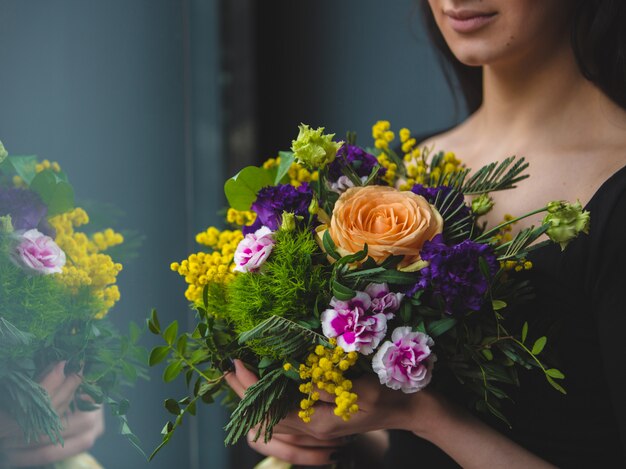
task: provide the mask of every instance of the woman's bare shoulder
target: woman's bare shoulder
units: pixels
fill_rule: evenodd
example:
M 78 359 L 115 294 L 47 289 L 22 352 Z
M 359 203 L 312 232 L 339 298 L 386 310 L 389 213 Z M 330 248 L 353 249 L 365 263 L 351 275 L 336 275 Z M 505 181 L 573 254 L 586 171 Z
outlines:
M 424 140 L 420 143 L 420 147 L 426 147 L 444 151 L 451 151 L 457 153 L 461 151 L 467 151 L 468 144 L 472 141 L 471 136 L 473 132 L 472 128 L 474 128 L 471 117 L 460 124 L 444 132 L 432 136 Z

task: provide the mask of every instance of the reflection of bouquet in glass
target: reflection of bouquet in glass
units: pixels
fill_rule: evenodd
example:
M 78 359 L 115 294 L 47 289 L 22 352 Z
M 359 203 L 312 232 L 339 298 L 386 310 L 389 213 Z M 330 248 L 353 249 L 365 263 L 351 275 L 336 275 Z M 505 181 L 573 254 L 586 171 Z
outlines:
M 222 378 L 231 358 L 240 358 L 257 371 L 260 378 L 233 410 L 227 429 L 226 443 L 233 443 L 253 428 L 270 439 L 274 425 L 296 407 L 303 421 L 313 419 L 320 389 L 335 396 L 335 415 L 346 420 L 359 411 L 357 395 L 352 390 L 352 379 L 364 373 L 375 373 L 383 385 L 408 393 L 417 392 L 437 378 L 438 370 L 448 370 L 473 394 L 475 407 L 506 420 L 499 402 L 507 397 L 504 384 L 518 385 L 517 370 L 521 367 L 539 370 L 557 390 L 565 392 L 557 381 L 565 376 L 557 369 L 547 366 L 542 354 L 547 337 L 529 330 L 529 325 L 510 308 L 528 297 L 531 288 L 515 273 L 532 267 L 527 254 L 550 240 L 536 242 L 544 233 L 563 246 L 588 227 L 589 215 L 579 206 L 557 201 L 517 219 L 511 217 L 492 229 L 477 221 L 494 205 L 488 193 L 514 188 L 528 164 L 513 158 L 488 165 L 471 174 L 452 153 L 437 153 L 419 148 L 407 129 L 400 130 L 402 158 L 389 148 L 395 137 L 387 122 L 378 122 L 373 129 L 375 149 L 358 148 L 350 134 L 346 142 L 333 142 L 332 136 L 302 125 L 291 150 L 259 167 L 248 167 L 226 182 L 225 190 L 230 206 L 226 219 L 235 229 L 221 231 L 212 227 L 197 236 L 197 242 L 209 248 L 171 266 L 188 282 L 186 296 L 198 314 L 195 331 L 179 335 L 177 321 L 162 330 L 155 312 L 148 322 L 152 332 L 163 336 L 166 344 L 151 351 L 151 365 L 170 359 L 163 378 L 168 382 L 183 374 L 191 392 L 182 400 L 167 399 L 165 406 L 176 418 L 164 428 L 164 445 L 187 413 L 195 414 L 198 399 L 209 403 L 225 386 Z M 516 220 L 547 211 L 541 226 L 525 229 L 511 237 L 510 227 Z
M 123 266 L 112 258 L 124 240 L 122 235 L 110 229 L 90 232 L 82 230 L 90 220 L 85 210 L 74 206 L 74 190 L 58 164 L 39 160 L 33 156 L 9 156 L 0 143 L 0 396 L 0 407 L 19 424 L 27 441 L 35 441 L 43 435 L 61 445 L 63 423 L 52 407 L 49 397 L 37 381 L 54 364 L 64 360 L 66 373 L 82 372 L 83 380 L 73 404 L 77 409 L 90 410 L 97 404 L 105 404 L 122 420 L 122 431 L 136 444 L 136 438 L 130 431 L 125 417 L 129 403 L 119 395 L 119 385 L 128 384 L 145 373 L 135 366 L 142 360 L 142 351 L 135 344 L 140 332 L 138 327 L 132 325 L 129 337 L 119 335 L 105 317 L 121 296 L 115 281 Z M 77 396 L 90 396 L 85 401 Z

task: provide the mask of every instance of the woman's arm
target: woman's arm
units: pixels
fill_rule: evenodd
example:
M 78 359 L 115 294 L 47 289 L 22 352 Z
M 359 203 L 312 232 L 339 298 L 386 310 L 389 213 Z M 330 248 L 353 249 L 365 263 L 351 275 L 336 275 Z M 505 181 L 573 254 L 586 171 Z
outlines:
M 421 396 L 415 395 L 414 406 L 406 421 L 407 430 L 412 431 L 416 435 L 433 443 L 464 468 L 506 468 L 510 469 L 523 468 L 550 468 L 555 467 L 531 453 L 508 438 L 472 415 L 452 405 L 437 394 L 422 391 Z

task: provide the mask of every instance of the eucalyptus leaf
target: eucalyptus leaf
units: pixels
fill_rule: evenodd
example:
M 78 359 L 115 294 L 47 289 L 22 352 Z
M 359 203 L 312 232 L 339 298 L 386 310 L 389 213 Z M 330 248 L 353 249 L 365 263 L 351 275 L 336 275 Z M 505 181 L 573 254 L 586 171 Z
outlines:
M 332 288 L 333 294 L 338 300 L 343 301 L 348 301 L 356 296 L 356 292 L 353 290 L 345 286 L 334 280 L 332 283 Z
M 443 318 L 439 320 L 431 322 L 427 326 L 429 333 L 432 337 L 437 337 L 448 331 L 454 327 L 457 323 L 457 319 L 450 317 L 446 318 Z
M 181 411 L 180 407 L 178 403 L 175 399 L 166 399 L 164 402 L 164 406 L 167 411 L 174 415 L 179 415 Z
M 565 376 L 560 370 L 553 368 L 545 370 L 545 373 L 552 378 L 559 379 L 563 379 L 566 377 Z
M 176 320 L 169 325 L 163 333 L 163 337 L 166 342 L 170 345 L 172 345 L 173 344 L 178 332 L 178 321 Z
M 291 166 L 294 161 L 294 156 L 293 152 L 281 151 L 279 153 L 280 158 L 280 162 L 276 176 L 273 184 L 278 184 L 282 182 L 283 179 L 287 174 Z
M 566 390 L 563 387 L 553 380 L 553 378 L 548 375 L 546 375 L 546 378 L 550 385 L 555 389 L 563 394 L 567 394 Z
M 169 364 L 168 367 L 164 370 L 163 377 L 164 382 L 170 382 L 177 378 L 183 368 L 183 363 L 179 361 L 176 361 Z
M 235 176 L 227 180 L 224 187 L 224 191 L 229 204 L 233 208 L 237 210 L 244 211 L 250 210 L 252 204 L 256 200 L 258 191 L 264 187 L 273 185 L 274 181 L 269 171 L 255 166 L 248 166 L 242 170 Z
M 48 208 L 48 216 L 52 216 L 67 212 L 74 208 L 74 191 L 71 185 L 59 178 L 50 170 L 44 170 L 36 175 L 32 180 L 30 184 L 30 189 L 37 193 Z
M 532 348 L 532 355 L 536 355 L 540 354 L 543 350 L 545 346 L 547 341 L 547 337 L 543 336 L 538 339 L 535 342 Z

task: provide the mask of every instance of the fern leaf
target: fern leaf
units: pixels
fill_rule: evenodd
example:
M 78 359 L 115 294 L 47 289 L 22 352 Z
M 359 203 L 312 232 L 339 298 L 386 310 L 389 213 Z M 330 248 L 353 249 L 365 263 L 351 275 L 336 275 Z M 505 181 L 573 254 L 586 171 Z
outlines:
M 319 344 L 327 346 L 330 345 L 325 337 L 295 322 L 280 316 L 272 316 L 251 330 L 243 333 L 239 337 L 239 343 L 243 345 L 244 343 L 254 342 L 257 347 L 266 347 L 278 356 L 286 357 L 300 355 L 308 351 L 310 346 Z
M 495 162 L 485 166 L 480 169 L 463 184 L 461 191 L 466 195 L 479 195 L 485 193 L 509 189 L 516 187 L 515 184 L 530 176 L 521 174 L 530 166 L 526 163 L 524 157 L 516 161 L 514 156 L 506 159 L 500 163 Z
M 20 330 L 10 322 L 4 318 L 0 316 L 0 342 L 7 346 L 28 346 L 34 337 L 33 335 Z
M 283 370 L 279 368 L 266 374 L 255 384 L 248 388 L 244 396 L 232 414 L 229 422 L 225 428 L 227 435 L 225 441 L 225 445 L 232 445 L 258 425 L 258 430 L 254 439 L 258 439 L 263 431 L 265 443 L 271 439 L 274 426 L 287 415 L 293 404 L 292 400 L 288 398 L 287 393 L 291 380 L 285 375 Z
M 530 245 L 548 230 L 549 225 L 543 225 L 537 228 L 533 227 L 527 228 L 521 231 L 510 241 L 497 247 L 495 251 L 498 256 L 498 260 L 501 261 L 517 257 L 521 254 L 524 254 L 534 247 Z
M 468 238 L 472 230 L 474 221 L 470 215 L 454 220 L 465 206 L 462 193 L 453 187 L 445 196 L 442 196 L 443 192 L 438 192 L 433 204 L 441 215 L 444 220 L 444 237 L 450 241 L 454 241 Z
M 1 395 L 5 396 L 7 402 L 12 403 L 6 409 L 16 420 L 23 432 L 26 442 L 38 441 L 41 435 L 45 435 L 56 444 L 63 444 L 61 433 L 63 426 L 61 421 L 52 407 L 49 396 L 44 389 L 22 372 L 12 371 L 2 377 L 2 384 L 0 388 Z

